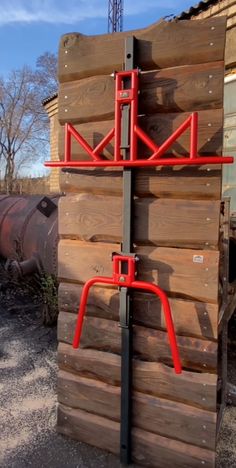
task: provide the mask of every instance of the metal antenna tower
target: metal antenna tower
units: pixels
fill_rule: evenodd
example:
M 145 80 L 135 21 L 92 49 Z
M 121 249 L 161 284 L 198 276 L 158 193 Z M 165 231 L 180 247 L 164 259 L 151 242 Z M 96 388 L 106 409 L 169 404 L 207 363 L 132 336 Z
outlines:
M 123 30 L 123 0 L 109 0 L 108 3 L 108 33 L 119 32 Z

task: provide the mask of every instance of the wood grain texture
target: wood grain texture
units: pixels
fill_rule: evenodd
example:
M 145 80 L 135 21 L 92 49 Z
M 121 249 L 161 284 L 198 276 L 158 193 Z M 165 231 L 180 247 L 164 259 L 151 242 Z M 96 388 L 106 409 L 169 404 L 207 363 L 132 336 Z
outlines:
M 224 61 L 216 62 L 204 63 L 196 65 L 177 67 L 143 73 L 140 77 L 140 86 L 139 109 L 140 113 L 149 114 L 160 112 L 185 112 L 195 110 L 217 109 L 222 107 L 224 79 Z
M 158 284 L 164 291 L 171 291 L 172 295 L 184 296 L 186 298 L 193 298 L 201 301 L 218 303 L 218 287 L 219 251 L 196 250 L 160 247 L 139 246 L 135 250 L 140 260 L 138 263 L 138 275 L 137 279 Z M 59 243 L 59 254 L 58 275 L 61 280 L 65 279 L 68 281 L 83 283 L 89 279 L 97 275 L 108 276 L 112 275 L 111 253 L 120 250 L 119 244 L 93 243 L 87 243 L 75 240 L 62 239 Z M 200 256 L 201 263 L 195 262 L 196 257 Z
M 135 171 L 134 184 L 134 194 L 139 197 L 148 197 L 152 196 L 166 198 L 209 200 L 221 200 L 221 167 L 212 165 L 210 166 L 201 166 L 193 168 L 189 166 L 170 168 L 166 167 L 138 169 Z M 97 169 L 92 170 L 78 169 L 70 169 L 60 172 L 60 183 L 61 191 L 65 193 L 91 193 L 101 195 L 121 196 L 123 192 L 122 179 L 122 172 L 110 168 L 105 170 Z
M 169 298 L 172 315 L 174 321 L 176 333 L 179 335 L 202 337 L 210 339 L 217 339 L 218 317 L 219 308 L 218 304 L 209 304 L 202 302 L 184 300 L 173 298 Z M 163 311 L 160 300 L 152 294 L 146 294 L 135 292 L 132 300 L 133 308 L 133 317 L 134 323 L 150 328 L 166 330 L 166 325 Z M 119 293 L 117 289 L 110 289 L 102 287 L 92 287 L 88 297 L 86 315 L 118 321 L 119 319 Z M 77 313 L 80 301 L 82 289 L 82 285 L 62 282 L 59 287 L 59 310 L 72 313 Z
M 222 151 L 223 115 L 223 109 L 216 109 L 214 110 L 204 110 L 198 112 L 199 119 L 198 134 L 198 149 L 200 155 L 220 155 Z M 139 125 L 151 138 L 157 145 L 161 145 L 187 118 L 191 114 L 185 112 L 181 113 L 175 112 L 176 113 L 156 114 L 145 116 L 139 118 Z M 83 137 L 93 149 L 114 126 L 114 120 L 110 121 L 92 122 L 74 125 L 75 128 Z M 189 146 L 190 142 L 189 135 L 189 131 L 185 131 L 178 139 L 168 150 L 166 154 L 177 156 L 180 155 L 189 155 Z M 77 142 L 72 137 L 71 154 L 72 160 L 89 160 L 89 156 Z M 64 159 L 64 150 L 65 134 L 64 125 L 59 125 L 58 149 L 60 160 Z M 104 150 L 102 154 L 109 159 L 113 158 L 114 150 L 113 139 Z M 151 153 L 147 147 L 140 143 L 138 146 L 138 155 L 143 158 Z
M 133 389 L 139 392 L 164 398 L 169 400 L 178 401 L 196 407 L 206 409 L 210 411 L 216 411 L 217 376 L 213 374 L 183 371 L 182 374 L 176 375 L 171 368 L 161 363 L 151 362 L 146 362 L 134 359 L 133 362 Z M 58 362 L 59 368 L 68 372 L 88 378 L 97 380 L 110 385 L 120 386 L 121 382 L 121 360 L 119 355 L 90 349 L 73 349 L 71 345 L 61 342 L 58 348 Z
M 149 395 L 145 395 L 139 392 L 133 392 L 133 425 L 138 428 L 166 437 L 189 443 L 204 448 L 207 446 L 210 450 L 215 448 L 215 435 L 216 413 L 197 408 L 193 408 L 185 404 L 159 398 Z M 70 407 L 83 410 L 116 421 L 120 421 L 120 387 L 79 376 L 60 370 L 58 378 L 58 399 L 59 403 L 66 405 L 70 402 Z M 203 440 L 203 426 L 207 426 Z
M 164 468 L 185 468 L 201 466 L 214 467 L 215 446 L 218 336 L 217 335 L 219 267 L 218 239 L 221 168 L 142 169 L 135 171 L 135 214 L 134 218 L 135 250 L 140 258 L 138 265 L 139 279 L 157 284 L 169 293 L 184 372 L 181 376 L 175 376 L 162 309 L 159 300 L 150 294 L 134 293 L 133 394 L 133 461 L 143 465 Z M 82 284 L 94 275 L 111 276 L 112 264 L 110 254 L 114 251 L 120 251 L 122 217 L 121 213 L 122 175 L 120 170 L 72 170 L 61 176 L 67 192 L 75 192 L 77 196 L 62 200 L 60 215 L 60 235 L 64 237 L 59 244 L 60 311 L 58 325 L 59 353 L 59 396 L 58 431 L 118 454 L 120 430 L 120 371 L 121 333 L 118 320 L 118 292 L 111 288 L 94 287 L 91 292 L 79 351 L 71 348 L 76 319 L 75 310 L 80 298 Z M 186 118 L 191 110 L 199 110 L 199 154 L 221 154 L 223 118 L 222 106 L 224 45 L 226 19 L 213 18 L 206 21 L 160 23 L 135 33 L 138 40 L 138 63 L 144 72 L 141 78 L 140 113 L 149 114 L 140 118 L 140 125 L 157 144 L 161 144 Z M 114 109 L 114 83 L 108 75 L 113 71 L 123 69 L 124 39 L 129 33 L 88 37 L 78 34 L 69 34 L 62 37 L 59 55 L 59 118 L 62 124 L 69 120 L 93 147 L 111 129 Z M 189 154 L 189 131 L 167 153 L 176 156 Z M 87 159 L 82 151 L 73 140 L 72 159 Z M 64 134 L 60 128 L 59 153 L 63 157 Z M 146 157 L 150 154 L 140 142 L 138 155 Z M 113 145 L 109 144 L 103 154 L 112 159 Z
M 220 208 L 220 201 L 171 200 L 151 198 L 143 198 L 134 200 L 134 211 L 133 228 L 135 244 L 198 248 L 218 248 Z M 83 240 L 87 242 L 113 242 L 118 243 L 122 242 L 123 206 L 123 201 L 121 197 L 95 195 L 83 193 L 83 194 L 61 197 L 59 204 L 59 236 L 69 238 Z
M 185 443 L 170 439 L 135 428 L 132 430 L 133 446 L 133 455 L 134 462 L 151 467 L 157 466 L 161 468 L 190 468 L 188 467 L 198 468 L 203 459 L 205 462 L 204 466 L 208 468 L 214 468 L 215 455 L 213 451 L 193 446 Z M 115 454 L 119 455 L 119 445 L 120 423 L 80 410 L 68 407 L 60 404 L 58 410 L 58 420 L 57 425 L 58 431 L 73 438 L 106 450 Z
M 140 91 L 139 100 L 139 114 L 154 114 L 164 112 L 183 112 L 222 108 L 223 97 L 224 69 L 224 62 L 214 62 L 199 65 L 178 67 L 171 68 L 144 73 L 140 75 L 139 84 Z M 60 84 L 58 103 L 58 119 L 61 124 L 68 122 L 76 124 L 95 121 L 109 120 L 114 118 L 115 98 L 115 85 L 114 78 L 109 75 L 101 75 L 64 83 Z
M 226 38 L 225 57 L 225 64 L 227 69 L 229 69 L 233 67 L 231 66 L 235 67 L 236 61 L 236 42 L 235 31 L 235 27 L 227 31 Z
M 186 446 L 188 460 L 184 455 L 184 447 L 181 445 L 181 456 L 179 452 L 180 446 L 177 448 L 175 440 L 165 439 L 165 441 L 160 440 L 158 436 L 149 432 L 142 431 L 138 429 L 133 429 L 133 459 L 144 465 L 155 466 L 158 462 L 158 467 L 162 468 L 181 467 L 185 468 L 199 466 L 204 460 L 204 466 L 215 467 L 215 453 L 212 451 L 188 445 Z M 156 452 L 158 449 L 158 456 Z M 177 453 L 173 453 L 176 451 L 177 449 Z
M 226 17 L 216 17 L 210 19 L 191 22 L 187 21 L 175 21 L 169 22 L 161 21 L 141 30 L 131 31 L 111 35 L 87 36 L 77 33 L 64 34 L 61 39 L 59 50 L 59 56 L 58 75 L 60 83 L 100 74 L 108 74 L 122 69 L 124 57 L 124 40 L 127 36 L 134 35 L 139 41 L 137 56 L 137 62 L 142 70 L 153 70 L 157 68 L 165 68 L 178 66 L 211 62 L 223 60 L 224 56 Z
M 121 348 L 121 333 L 119 323 L 109 320 L 92 317 L 85 317 L 83 327 L 80 346 L 84 349 L 90 348 L 111 353 L 120 354 Z M 141 360 L 156 362 L 160 362 L 172 366 L 172 361 L 167 333 L 162 331 L 147 328 L 139 326 L 133 326 L 134 338 L 133 349 L 134 357 Z M 217 343 L 211 341 L 188 337 L 178 336 L 177 339 L 182 365 L 187 369 L 191 369 L 215 373 L 217 364 Z M 72 343 L 74 334 L 76 319 L 75 314 L 60 312 L 58 322 L 58 340 L 67 343 Z

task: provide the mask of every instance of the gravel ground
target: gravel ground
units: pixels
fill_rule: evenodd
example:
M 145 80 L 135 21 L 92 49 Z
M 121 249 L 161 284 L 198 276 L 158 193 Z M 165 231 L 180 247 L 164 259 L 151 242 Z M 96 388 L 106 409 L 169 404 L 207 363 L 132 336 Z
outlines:
M 41 308 L 37 295 L 20 295 L 14 288 L 14 301 L 8 290 L 1 288 L 0 293 L 1 304 L 0 311 L 0 394 L 1 405 L 0 414 L 1 425 L 0 448 L 0 468 L 23 468 L 32 466 L 34 468 L 62 468 L 66 467 L 75 468 L 116 468 L 121 467 L 118 458 L 103 451 L 99 450 L 57 434 L 55 430 L 56 418 L 56 378 L 57 374 L 56 353 L 57 344 L 56 335 L 56 327 L 46 328 L 41 324 Z M 227 406 L 218 443 L 218 467 L 227 468 L 236 467 L 236 408 Z M 230 351 L 229 374 L 233 384 L 236 373 L 235 367 L 236 352 L 234 347 Z
M 56 377 L 57 373 L 56 354 L 57 343 L 56 336 L 56 328 L 46 328 L 42 326 L 40 308 L 36 306 L 34 308 L 10 312 L 5 309 L 0 309 L 0 398 L 1 402 L 0 415 L 1 425 L 0 448 L 0 468 L 24 468 L 30 466 L 34 468 L 81 468 L 120 467 L 119 462 L 117 458 L 105 452 L 59 435 L 55 432 L 56 416 Z

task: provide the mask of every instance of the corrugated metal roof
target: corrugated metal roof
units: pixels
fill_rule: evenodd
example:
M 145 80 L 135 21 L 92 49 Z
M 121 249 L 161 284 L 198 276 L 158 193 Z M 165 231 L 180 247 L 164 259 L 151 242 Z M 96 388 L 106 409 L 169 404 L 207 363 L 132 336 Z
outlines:
M 59 93 L 55 92 L 54 93 L 43 100 L 42 103 L 44 105 L 50 102 L 50 101 L 58 96 L 58 94 Z
M 203 0 L 196 4 L 196 5 L 191 7 L 187 10 L 182 12 L 181 14 L 176 17 L 176 19 L 181 20 L 189 19 L 193 16 L 195 16 L 199 14 L 201 12 L 206 10 L 211 6 L 220 2 L 222 0 Z

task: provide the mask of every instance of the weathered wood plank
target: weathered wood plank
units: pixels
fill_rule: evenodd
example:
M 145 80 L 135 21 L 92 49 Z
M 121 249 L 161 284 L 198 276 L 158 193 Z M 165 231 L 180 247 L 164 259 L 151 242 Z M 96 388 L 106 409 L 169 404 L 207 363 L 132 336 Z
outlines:
M 221 108 L 223 100 L 224 61 L 202 63 L 197 65 L 177 67 L 143 73 L 140 77 L 140 83 L 139 112 L 145 114 L 174 111 L 175 112 L 196 111 Z
M 154 168 L 136 169 L 134 181 L 134 194 L 140 197 L 153 196 L 160 197 L 186 199 L 206 199 L 221 200 L 221 167 L 212 165 L 210 166 L 189 167 L 163 168 Z M 97 169 L 92 170 L 78 169 L 70 169 L 60 172 L 60 183 L 61 191 L 65 193 L 91 193 L 105 195 L 121 196 L 123 192 L 122 179 L 122 172 L 116 171 L 110 169 L 103 170 Z
M 196 250 L 160 247 L 139 246 L 135 250 L 141 260 L 138 263 L 138 279 L 158 284 L 161 288 L 174 294 L 182 295 L 186 298 L 194 298 L 201 301 L 218 303 L 218 287 L 219 251 Z M 112 267 L 111 256 L 112 252 L 119 250 L 118 244 L 94 243 L 87 243 L 75 240 L 62 239 L 59 243 L 59 256 L 58 275 L 61 280 L 74 281 L 83 283 L 95 275 L 112 276 Z
M 159 399 L 155 397 L 134 392 L 133 401 L 133 423 L 135 427 L 174 439 L 192 444 L 197 446 L 214 450 L 215 446 L 216 413 L 212 413 L 205 410 L 199 409 L 180 403 L 172 402 L 163 399 Z M 203 432 L 205 425 L 208 429 Z
M 178 445 L 177 453 L 173 453 L 176 451 L 176 441 L 168 439 L 160 440 L 158 436 L 149 432 L 142 431 L 138 429 L 133 429 L 133 459 L 144 465 L 151 466 L 157 466 L 161 468 L 185 468 L 201 466 L 204 460 L 204 466 L 215 467 L 215 452 L 208 450 L 188 445 L 185 447 L 188 460 L 184 457 L 184 446 L 181 447 L 181 456 L 179 452 L 180 447 Z
M 201 373 L 196 373 L 188 371 L 183 371 L 181 375 L 176 375 L 171 368 L 161 363 L 146 362 L 133 359 L 133 386 L 134 390 L 144 393 L 180 402 L 212 411 L 216 411 L 217 376 L 213 374 Z M 110 353 L 89 349 L 85 350 L 81 348 L 76 350 L 66 343 L 60 342 L 58 349 L 58 364 L 60 369 L 85 377 L 101 381 L 111 385 L 120 386 L 121 382 L 121 361 L 120 356 Z
M 134 200 L 134 219 L 133 228 L 135 244 L 198 248 L 218 248 L 220 210 L 221 201 L 206 201 L 146 198 Z M 59 204 L 59 235 L 63 237 L 82 240 L 89 242 L 113 242 L 120 243 L 122 239 L 122 225 L 123 221 L 122 210 L 123 198 L 108 196 L 87 194 L 83 194 L 61 197 Z
M 181 168 L 163 168 L 159 171 L 156 169 L 136 171 L 134 184 L 135 188 L 135 194 L 140 197 L 143 196 L 153 196 L 186 199 L 214 199 L 218 200 L 221 199 L 221 187 L 222 165 L 219 169 L 219 166 L 210 165 L 208 166 L 200 166 L 190 169 L 190 166 Z
M 143 199 L 137 199 L 134 205 L 134 214 L 135 218 L 134 229 L 134 241 L 138 244 L 144 244 L 178 246 L 196 248 L 204 248 L 208 247 L 217 248 L 218 244 L 218 239 L 220 208 L 220 201 L 195 201 L 171 200 L 148 198 Z M 173 238 L 171 232 L 174 231 Z
M 119 323 L 109 320 L 92 317 L 85 317 L 84 322 L 80 345 L 83 349 L 90 348 L 112 353 L 120 354 L 121 348 L 121 335 Z M 172 365 L 172 361 L 167 333 L 162 331 L 147 328 L 134 325 L 134 342 L 133 347 L 134 357 L 138 359 L 155 362 L 162 362 L 168 365 Z M 194 369 L 203 371 L 215 372 L 217 364 L 217 343 L 211 341 L 188 337 L 178 336 L 177 338 L 182 364 L 187 369 Z M 75 314 L 60 312 L 58 322 L 58 337 L 59 341 L 72 344 L 76 320 Z
M 154 114 L 164 112 L 186 112 L 221 108 L 223 99 L 224 63 L 222 62 L 209 63 L 190 66 L 177 67 L 144 73 L 140 75 L 139 84 L 140 91 L 139 100 L 139 114 Z M 58 103 L 58 119 L 61 124 L 68 122 L 76 124 L 95 121 L 109 120 L 114 118 L 115 98 L 115 85 L 114 78 L 109 75 L 102 75 L 64 83 L 60 84 Z
M 222 150 L 223 132 L 223 109 L 217 109 L 213 110 L 198 111 L 199 120 L 198 133 L 198 146 L 199 154 L 204 155 L 210 155 L 221 154 Z M 148 116 L 140 117 L 139 122 L 140 126 L 151 138 L 157 145 L 161 145 L 186 119 L 191 113 L 176 113 L 156 114 Z M 92 122 L 74 125 L 75 129 L 84 137 L 91 147 L 95 147 L 111 129 L 114 125 L 114 121 Z M 189 131 L 185 131 L 167 152 L 167 154 L 178 155 L 189 155 Z M 72 137 L 71 154 L 73 160 L 89 160 L 89 156 L 76 141 Z M 59 155 L 60 159 L 64 159 L 64 146 L 65 138 L 64 131 L 64 126 L 59 125 Z M 111 159 L 114 153 L 114 146 L 112 140 L 102 153 L 107 159 Z M 150 154 L 150 150 L 141 143 L 138 148 L 138 154 L 143 157 Z
M 175 325 L 175 330 L 178 335 L 182 335 L 208 338 L 209 339 L 216 339 L 218 335 L 218 316 L 219 308 L 218 304 L 209 304 L 201 302 L 195 302 L 173 298 L 169 298 L 172 315 Z M 133 304 L 133 317 L 134 323 L 151 328 L 166 330 L 166 325 L 164 315 L 160 300 L 155 296 L 151 294 L 145 294 L 136 292 L 133 296 L 132 302 Z M 119 291 L 101 287 L 92 287 L 89 294 L 86 311 L 87 315 L 118 321 L 119 319 Z M 59 310 L 73 313 L 77 313 L 80 301 L 82 289 L 82 285 L 76 284 L 64 283 L 62 282 L 59 287 Z
M 161 468 L 187 468 L 191 467 L 198 468 L 203 460 L 205 468 L 214 468 L 215 455 L 212 451 L 174 440 L 173 440 L 138 429 L 132 429 L 133 441 L 133 458 L 135 462 L 147 466 L 157 466 Z M 98 447 L 118 455 L 119 451 L 120 427 L 119 423 L 84 411 L 68 407 L 60 404 L 58 410 L 58 420 L 57 425 L 58 431 L 73 438 Z
M 200 338 L 217 339 L 218 334 L 217 327 L 219 304 L 209 304 L 201 302 L 184 301 L 180 299 L 169 298 L 172 315 L 175 325 L 176 333 L 180 335 L 195 336 Z M 164 314 L 159 299 L 152 295 L 145 294 L 145 298 L 140 294 L 135 294 L 133 301 L 133 310 L 135 323 L 140 325 L 158 329 L 166 330 L 166 324 Z
M 180 403 L 158 398 L 150 395 L 146 395 L 139 392 L 133 392 L 133 425 L 138 428 L 146 430 L 156 434 L 192 444 L 201 447 L 215 449 L 215 435 L 216 413 L 211 412 Z M 103 382 L 78 376 L 61 370 L 58 377 L 58 402 L 67 405 L 69 401 L 70 407 L 83 410 L 116 421 L 120 421 L 120 387 L 109 385 Z M 203 437 L 203 426 L 207 427 Z
M 72 33 L 62 36 L 59 49 L 59 61 L 58 74 L 60 83 L 100 74 L 108 74 L 122 69 L 124 58 L 124 40 L 127 36 L 134 35 L 138 39 L 137 64 L 144 70 L 153 70 L 157 68 L 173 67 L 182 65 L 203 63 L 223 60 L 224 56 L 226 17 L 217 17 L 206 20 L 171 22 L 161 21 L 141 30 L 131 31 L 110 35 L 88 36 L 77 33 Z
M 236 45 L 235 28 L 231 28 L 233 29 L 228 30 L 226 36 L 225 58 L 225 64 L 227 69 L 229 69 L 233 66 L 234 67 L 236 63 Z

